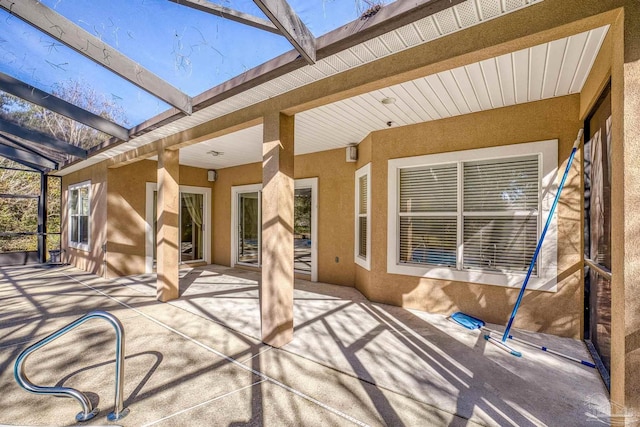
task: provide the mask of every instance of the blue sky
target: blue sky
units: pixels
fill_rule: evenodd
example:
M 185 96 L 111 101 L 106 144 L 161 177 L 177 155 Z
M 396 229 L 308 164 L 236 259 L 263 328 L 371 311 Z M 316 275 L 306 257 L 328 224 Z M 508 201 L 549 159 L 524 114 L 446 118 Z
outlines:
M 55 10 L 189 95 L 194 96 L 293 48 L 285 38 L 163 0 L 40 0 L 43 4 Z M 167 109 L 168 105 L 71 50 L 3 11 L 0 38 L 0 70 L 48 92 L 67 80 L 77 80 L 85 83 L 103 96 L 120 104 L 125 109 L 126 126 L 133 126 Z M 290 4 L 313 33 L 317 37 L 355 19 L 367 5 L 365 0 L 289 0 Z M 252 0 L 216 0 L 218 4 L 265 18 Z

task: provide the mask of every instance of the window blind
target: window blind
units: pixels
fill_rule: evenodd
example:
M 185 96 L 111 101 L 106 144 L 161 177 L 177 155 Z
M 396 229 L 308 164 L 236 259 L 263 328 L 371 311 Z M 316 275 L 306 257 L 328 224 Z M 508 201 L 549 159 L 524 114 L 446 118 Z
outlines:
M 457 227 L 457 220 L 456 216 L 419 217 L 415 216 L 400 217 L 400 262 L 415 264 L 426 264 L 456 267 Z
M 433 166 L 400 169 L 400 212 L 404 213 L 419 212 L 457 212 L 457 163 Z
M 480 269 L 502 271 L 522 272 L 527 270 L 536 247 L 538 231 L 539 181 L 539 160 L 537 155 L 531 156 L 464 163 L 463 172 L 464 179 L 463 192 L 463 239 L 464 243 L 463 264 L 464 269 Z
M 457 190 L 458 180 L 457 163 L 450 164 L 400 169 L 400 228 L 399 232 L 400 244 L 400 251 L 399 255 L 401 263 L 438 265 L 452 267 L 456 267 L 457 227 Z
M 505 159 L 464 163 L 464 211 L 503 211 L 534 210 L 538 208 L 538 156 L 528 156 L 514 159 Z
M 359 216 L 359 242 L 358 246 L 359 250 L 359 256 L 366 258 L 367 254 L 367 216 Z
M 359 178 L 359 214 L 367 214 L 367 186 L 368 182 L 367 179 L 367 175 L 363 175 L 363 176 Z
M 368 203 L 368 175 L 365 174 L 358 178 L 358 256 L 366 259 L 367 255 L 367 241 L 368 237 L 367 232 L 368 210 L 367 201 Z
M 475 218 L 464 217 L 464 248 L 463 263 L 465 269 L 479 269 L 501 271 L 522 272 L 527 271 L 537 243 L 537 215 L 533 215 L 526 217 L 498 218 Z

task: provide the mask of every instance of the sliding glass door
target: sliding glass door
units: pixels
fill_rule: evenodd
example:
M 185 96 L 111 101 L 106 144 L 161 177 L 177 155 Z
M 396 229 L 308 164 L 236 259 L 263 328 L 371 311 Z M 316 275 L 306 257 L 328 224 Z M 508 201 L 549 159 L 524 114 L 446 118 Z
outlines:
M 257 267 L 261 267 L 261 200 L 262 194 L 259 184 L 232 188 L 233 213 L 232 224 L 234 234 L 233 253 L 234 263 L 237 264 Z M 315 236 L 317 232 L 315 222 L 316 179 L 296 180 L 294 200 L 294 268 L 296 272 L 311 275 L 312 280 L 316 280 L 315 263 Z
M 209 238 L 206 233 L 206 225 L 209 220 L 209 211 L 210 189 L 197 187 L 181 187 L 180 198 L 179 223 L 180 227 L 179 234 L 180 262 L 195 262 L 200 261 L 209 262 L 207 249 Z M 157 187 L 155 183 L 147 183 L 147 210 L 146 214 L 147 224 L 147 272 L 151 272 L 156 262 L 157 248 Z

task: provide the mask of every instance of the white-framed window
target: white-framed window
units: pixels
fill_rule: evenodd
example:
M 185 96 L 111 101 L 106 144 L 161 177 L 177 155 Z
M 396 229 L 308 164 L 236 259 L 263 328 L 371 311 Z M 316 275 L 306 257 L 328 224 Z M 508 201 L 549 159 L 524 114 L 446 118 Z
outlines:
M 514 287 L 521 287 L 556 192 L 557 156 L 557 140 L 545 141 L 389 160 L 388 165 L 388 189 L 389 193 L 388 224 L 387 272 L 393 273 L 455 281 Z M 529 289 L 556 291 L 557 257 L 557 241 L 556 222 L 554 218 L 545 238 L 534 272 L 528 284 Z
M 81 250 L 88 251 L 90 243 L 90 197 L 91 181 L 86 181 L 68 186 L 68 193 L 69 241 L 70 246 Z
M 356 264 L 370 271 L 370 257 L 371 247 L 370 236 L 371 232 L 370 209 L 370 163 L 355 171 L 355 240 L 354 257 Z
M 231 187 L 231 236 L 232 240 L 231 249 L 232 266 L 241 265 L 256 267 L 262 267 L 261 241 L 262 235 L 262 184 L 252 184 Z M 318 178 L 295 179 L 294 206 L 294 269 L 296 273 L 309 275 L 312 282 L 318 280 L 317 257 L 318 228 L 317 224 Z

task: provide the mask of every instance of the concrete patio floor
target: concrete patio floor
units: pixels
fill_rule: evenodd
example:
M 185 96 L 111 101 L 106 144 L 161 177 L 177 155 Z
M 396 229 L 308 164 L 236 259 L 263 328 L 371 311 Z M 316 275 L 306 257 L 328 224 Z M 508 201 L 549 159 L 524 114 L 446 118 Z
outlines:
M 608 424 L 609 396 L 596 370 L 525 346 L 523 358 L 516 358 L 488 344 L 478 331 L 467 331 L 441 316 L 368 302 L 356 289 L 297 280 L 295 294 L 295 339 L 282 349 L 270 348 L 259 341 L 258 273 L 214 265 L 181 271 L 181 298 L 168 304 L 155 301 L 155 275 L 143 275 L 106 280 L 69 267 L 36 267 L 0 268 L 0 425 L 73 425 L 80 406 L 73 400 L 31 394 L 19 388 L 13 377 L 14 360 L 24 348 L 95 308 L 108 311 L 120 318 L 126 331 L 124 400 L 131 413 L 116 423 L 108 422 L 105 415 L 113 409 L 114 381 L 114 333 L 108 324 L 94 319 L 30 356 L 26 368 L 29 378 L 38 385 L 64 385 L 85 391 L 101 410 L 97 417 L 82 425 L 171 426 L 199 425 L 216 426 L 336 426 L 349 425 L 394 426 L 553 425 L 574 426 Z M 583 342 L 517 330 L 517 336 L 589 361 Z

